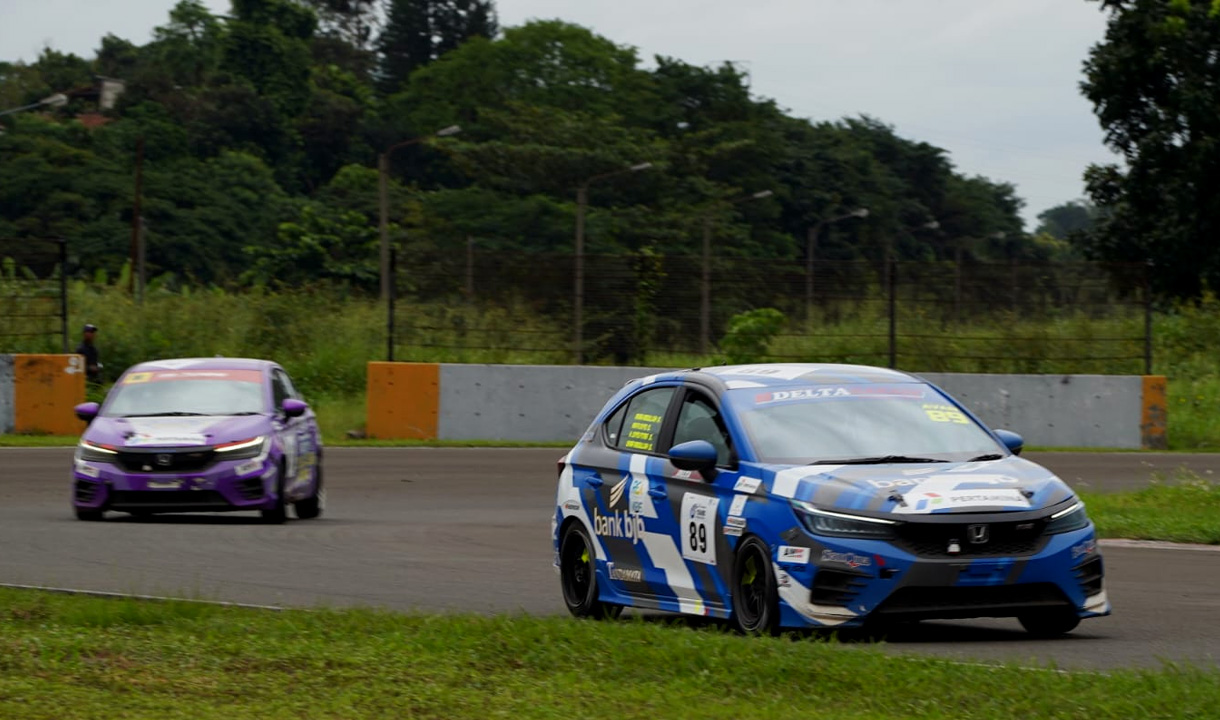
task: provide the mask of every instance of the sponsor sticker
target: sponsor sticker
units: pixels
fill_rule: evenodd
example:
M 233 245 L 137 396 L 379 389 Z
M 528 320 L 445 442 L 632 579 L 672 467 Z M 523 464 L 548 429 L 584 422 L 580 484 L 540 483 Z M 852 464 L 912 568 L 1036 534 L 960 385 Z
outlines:
M 808 547 L 784 546 L 777 547 L 777 557 L 780 562 L 803 565 L 808 564 L 810 557 L 810 550 Z
M 613 580 L 624 582 L 633 582 L 637 583 L 642 582 L 642 570 L 635 568 L 622 568 L 616 567 L 614 562 L 607 563 L 609 576 Z
M 261 470 L 263 466 L 263 461 L 255 459 L 237 466 L 234 471 L 236 475 L 245 475 L 255 473 Z
M 167 371 L 151 371 L 130 373 L 123 378 L 122 385 L 156 382 L 180 381 L 187 380 L 219 380 L 258 383 L 262 383 L 262 376 L 261 371 L 255 370 L 171 370 Z
M 643 513 L 649 487 L 649 481 L 645 478 L 638 476 L 634 476 L 631 483 L 630 490 L 630 504 L 629 508 L 631 513 L 638 514 Z
M 730 505 L 729 512 L 729 516 L 738 516 L 742 515 L 746 504 L 748 500 L 748 495 L 740 494 L 735 495 Z
M 841 552 L 824 549 L 821 554 L 821 562 L 825 563 L 842 564 L 852 568 L 871 566 L 871 557 L 850 552 Z
M 83 462 L 77 462 L 75 469 L 77 473 L 83 476 L 91 478 L 98 478 L 100 475 L 100 470 L 97 468 Z
M 761 484 L 761 479 L 746 477 L 743 476 L 738 479 L 733 488 L 735 492 L 740 492 L 750 494 L 755 493 Z
M 747 523 L 746 519 L 742 517 L 731 516 L 726 518 L 725 525 L 726 527 L 737 528 L 741 529 L 746 527 Z
M 575 512 L 581 510 L 581 505 L 578 501 L 572 500 L 568 500 L 563 503 L 563 508 L 566 510 Z
M 1081 557 L 1093 554 L 1096 550 L 1096 540 L 1091 538 L 1072 547 L 1071 550 L 1071 555 L 1073 560 L 1077 559 Z
M 203 434 L 191 433 L 161 435 L 144 433 L 135 433 L 126 439 L 126 445 L 130 447 L 157 446 L 198 446 L 207 444 L 207 438 Z
M 594 529 L 596 534 L 603 537 L 629 539 L 634 544 L 639 542 L 645 530 L 644 519 L 638 515 L 620 511 L 613 511 L 608 515 L 601 515 L 595 506 L 594 511 Z

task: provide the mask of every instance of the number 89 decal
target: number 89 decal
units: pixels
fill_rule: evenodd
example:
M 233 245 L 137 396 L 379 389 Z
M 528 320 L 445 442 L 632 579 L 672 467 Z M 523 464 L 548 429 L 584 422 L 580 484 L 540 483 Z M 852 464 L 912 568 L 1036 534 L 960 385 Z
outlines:
M 688 493 L 683 496 L 681 513 L 683 537 L 681 544 L 683 557 L 689 560 L 712 565 L 716 565 L 716 544 L 714 534 L 719 498 Z

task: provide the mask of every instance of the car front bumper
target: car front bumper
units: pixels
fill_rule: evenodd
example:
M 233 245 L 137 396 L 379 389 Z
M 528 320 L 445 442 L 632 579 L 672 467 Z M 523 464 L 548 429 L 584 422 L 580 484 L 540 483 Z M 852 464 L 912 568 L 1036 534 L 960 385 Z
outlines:
M 78 510 L 113 510 L 131 512 L 171 512 L 260 510 L 274 508 L 278 502 L 276 483 L 276 464 L 266 457 L 250 459 L 219 461 L 200 471 L 166 473 L 160 472 L 130 472 L 114 464 L 78 460 L 74 461 L 72 504 Z

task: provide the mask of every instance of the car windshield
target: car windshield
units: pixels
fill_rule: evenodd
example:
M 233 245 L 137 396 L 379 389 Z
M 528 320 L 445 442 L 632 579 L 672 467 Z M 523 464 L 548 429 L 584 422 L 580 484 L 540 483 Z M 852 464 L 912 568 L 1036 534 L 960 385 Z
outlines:
M 192 371 L 156 371 L 127 373 L 111 391 L 101 415 L 108 417 L 132 417 L 251 414 L 265 412 L 266 403 L 261 371 L 255 370 L 221 370 L 209 371 L 196 370 Z
M 776 389 L 732 389 L 726 396 L 741 419 L 759 461 L 780 464 L 875 462 L 959 461 L 1007 452 L 981 427 L 931 386 L 920 384 L 861 384 L 857 385 L 792 387 Z

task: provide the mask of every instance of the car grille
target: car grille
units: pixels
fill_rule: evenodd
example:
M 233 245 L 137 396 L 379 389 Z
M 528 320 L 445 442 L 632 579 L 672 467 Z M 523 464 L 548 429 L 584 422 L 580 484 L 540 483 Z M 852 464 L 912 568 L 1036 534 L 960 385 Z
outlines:
M 897 538 L 892 541 L 894 545 L 914 555 L 924 558 L 997 557 L 1018 557 L 1036 554 L 1045 546 L 1049 538 L 1043 535 L 1044 520 L 1027 520 L 1019 522 L 954 523 L 907 522 L 897 526 Z M 981 543 L 970 543 L 970 525 L 987 525 L 988 541 Z M 960 551 L 956 553 L 949 553 L 950 543 L 956 543 Z
M 236 490 L 245 500 L 253 500 L 262 498 L 265 494 L 262 478 L 258 477 L 254 477 L 241 480 L 236 483 Z
M 1008 617 L 1030 609 L 1073 606 L 1060 589 L 1052 583 L 1031 583 L 1014 585 L 965 587 L 908 587 L 898 589 L 874 610 L 874 615 L 912 619 L 932 618 Z
M 100 487 L 99 483 L 78 480 L 75 482 L 74 491 L 74 498 L 77 503 L 91 503 L 95 501 Z
M 230 504 L 219 492 L 213 491 L 182 490 L 152 491 L 116 491 L 110 492 L 109 507 L 116 509 L 156 509 L 160 508 L 182 510 L 195 509 L 202 510 L 231 508 Z
M 1103 579 L 1103 566 L 1101 557 L 1095 557 L 1077 566 L 1074 570 L 1075 575 L 1086 598 L 1101 592 Z
M 821 568 L 817 571 L 811 588 L 810 603 L 817 605 L 831 605 L 848 606 L 865 586 L 867 578 L 856 573 Z
M 117 462 L 123 469 L 129 472 L 172 473 L 195 472 L 205 470 L 215 462 L 216 457 L 213 450 L 193 448 L 187 449 L 171 449 L 141 451 L 125 450 L 118 453 Z

